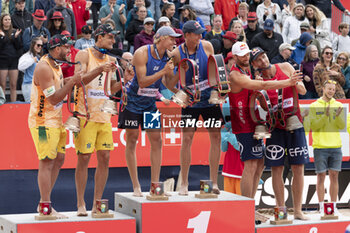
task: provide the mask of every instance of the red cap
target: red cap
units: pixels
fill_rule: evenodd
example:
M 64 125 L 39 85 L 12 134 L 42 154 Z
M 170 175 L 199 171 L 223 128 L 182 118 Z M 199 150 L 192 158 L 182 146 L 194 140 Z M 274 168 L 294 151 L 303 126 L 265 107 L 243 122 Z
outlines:
M 249 12 L 247 18 L 247 20 L 257 20 L 257 16 L 256 12 Z
M 233 58 L 232 52 L 230 52 L 226 55 L 228 56 L 224 59 L 225 64 L 228 63 L 229 60 Z
M 238 41 L 237 40 L 237 36 L 234 32 L 230 31 L 225 31 L 227 32 L 223 35 L 223 39 L 224 38 L 228 39 L 234 42 Z
M 51 19 L 64 19 L 64 18 L 61 12 L 59 11 L 55 11 L 52 16 Z

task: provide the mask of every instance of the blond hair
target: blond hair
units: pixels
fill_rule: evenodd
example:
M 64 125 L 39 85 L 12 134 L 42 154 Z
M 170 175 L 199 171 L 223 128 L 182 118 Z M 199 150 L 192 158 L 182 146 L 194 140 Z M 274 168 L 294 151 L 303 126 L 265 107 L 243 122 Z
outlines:
M 310 7 L 312 10 L 313 8 L 314 14 L 314 18 L 316 22 L 316 26 L 319 26 L 322 22 L 322 20 L 326 18 L 326 17 L 323 12 L 319 10 L 320 9 L 311 4 L 307 4 L 305 7 L 305 12 L 306 18 L 307 18 L 310 20 L 314 20 L 308 18 L 306 13 L 307 8 Z

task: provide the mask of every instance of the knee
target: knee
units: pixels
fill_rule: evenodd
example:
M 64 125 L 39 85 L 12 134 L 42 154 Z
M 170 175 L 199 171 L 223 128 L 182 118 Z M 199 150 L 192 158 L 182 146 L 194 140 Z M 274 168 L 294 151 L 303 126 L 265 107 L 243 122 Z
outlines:
M 110 152 L 108 151 L 99 151 L 98 156 L 98 163 L 100 164 L 104 164 L 102 165 L 108 166 L 110 157 Z
M 331 171 L 330 169 L 329 173 L 329 177 L 331 181 L 337 181 L 338 179 L 338 172 L 334 171 Z
M 89 163 L 90 157 L 92 155 L 88 154 L 90 155 L 80 154 L 82 155 L 78 155 L 78 164 L 81 166 L 87 167 Z
M 326 173 L 318 173 L 317 176 L 317 183 L 319 184 L 323 184 L 325 180 Z
M 56 159 L 56 164 L 60 167 L 62 167 L 64 163 L 65 157 L 63 153 L 63 155 L 61 154 L 57 156 Z

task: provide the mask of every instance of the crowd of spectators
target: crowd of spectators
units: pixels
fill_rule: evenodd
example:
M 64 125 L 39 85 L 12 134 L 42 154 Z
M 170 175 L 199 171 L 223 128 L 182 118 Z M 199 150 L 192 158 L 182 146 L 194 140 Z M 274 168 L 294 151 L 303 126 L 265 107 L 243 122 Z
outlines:
M 330 26 L 331 18 L 330 1 L 322 0 L 250 0 L 244 1 L 228 0 L 90 0 L 2 0 L 0 6 L 2 14 L 0 20 L 0 87 L 4 93 L 9 82 L 10 96 L 9 101 L 13 102 L 17 100 L 17 88 L 21 87 L 24 101 L 29 103 L 32 76 L 36 64 L 47 51 L 46 42 L 55 34 L 67 34 L 72 42 L 71 52 L 68 59 L 74 62 L 76 51 L 90 47 L 94 45 L 94 29 L 100 24 L 109 23 L 118 33 L 114 47 L 115 53 L 121 56 L 127 52 L 133 53 L 141 46 L 153 43 L 153 36 L 158 28 L 165 25 L 172 26 L 177 33 L 183 34 L 181 30 L 183 24 L 189 20 L 195 20 L 205 30 L 202 35 L 203 39 L 211 42 L 215 52 L 222 54 L 227 62 L 232 61 L 230 53 L 233 44 L 240 40 L 246 42 L 250 48 L 261 47 L 267 54 L 272 63 L 289 62 L 295 69 L 300 69 L 304 75 L 304 83 L 307 89 L 307 94 L 299 98 L 317 98 L 322 95 L 322 89 L 320 85 L 327 79 L 337 80 L 337 91 L 335 98 L 350 98 L 350 79 L 349 56 L 350 49 L 349 24 L 344 22 L 339 25 L 339 35 L 332 32 Z M 345 14 L 349 15 L 349 11 L 345 9 L 339 0 L 334 0 L 334 5 Z M 177 39 L 177 46 L 185 41 L 183 37 Z M 72 74 L 70 70 L 66 75 Z

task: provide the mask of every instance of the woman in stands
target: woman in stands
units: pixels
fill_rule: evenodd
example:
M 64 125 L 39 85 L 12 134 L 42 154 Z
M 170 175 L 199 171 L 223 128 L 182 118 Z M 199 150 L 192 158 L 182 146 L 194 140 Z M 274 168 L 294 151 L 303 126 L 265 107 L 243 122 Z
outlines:
M 350 71 L 349 60 L 349 56 L 347 52 L 342 52 L 338 54 L 336 61 L 336 63 L 340 65 L 341 69 L 342 72 L 345 78 L 345 83 L 343 86 L 344 91 L 346 96 L 346 98 L 350 98 Z
M 62 31 L 66 30 L 66 25 L 64 21 L 64 17 L 63 17 L 61 12 L 59 11 L 55 11 L 53 14 L 53 15 L 48 22 L 48 24 L 47 28 L 49 31 L 51 36 L 62 33 Z
M 11 18 L 9 14 L 3 14 L 0 19 L 0 85 L 5 92 L 6 86 L 6 82 L 7 76 L 9 76 L 10 90 L 10 96 L 11 102 L 15 102 L 17 98 L 17 94 L 16 89 L 17 86 L 18 72 L 17 68 L 18 64 L 18 59 L 19 57 L 18 52 L 22 47 L 22 42 L 20 34 L 22 30 L 13 29 L 11 22 Z
M 39 37 L 35 37 L 31 42 L 30 50 L 21 56 L 18 63 L 18 70 L 22 71 L 24 73 L 22 87 L 22 92 L 25 102 L 30 102 L 31 89 L 32 85 L 32 80 L 35 67 L 39 60 L 42 55 L 43 42 L 42 41 Z
M 246 42 L 246 37 L 245 32 L 243 26 L 243 24 L 241 20 L 236 20 L 232 22 L 232 27 L 231 25 L 230 31 L 234 32 L 238 37 L 238 41 Z
M 178 19 L 174 17 L 175 11 L 176 11 L 175 4 L 171 2 L 165 2 L 162 9 L 162 16 L 165 16 L 170 20 L 172 27 L 176 28 L 180 28 L 180 23 Z
M 316 91 L 313 79 L 313 72 L 316 65 L 318 64 L 319 60 L 318 50 L 316 46 L 314 45 L 309 45 L 306 49 L 305 55 L 300 67 L 301 71 L 304 75 L 303 80 L 304 85 L 307 91 L 307 94 L 298 96 L 302 99 L 316 99 L 319 97 Z

